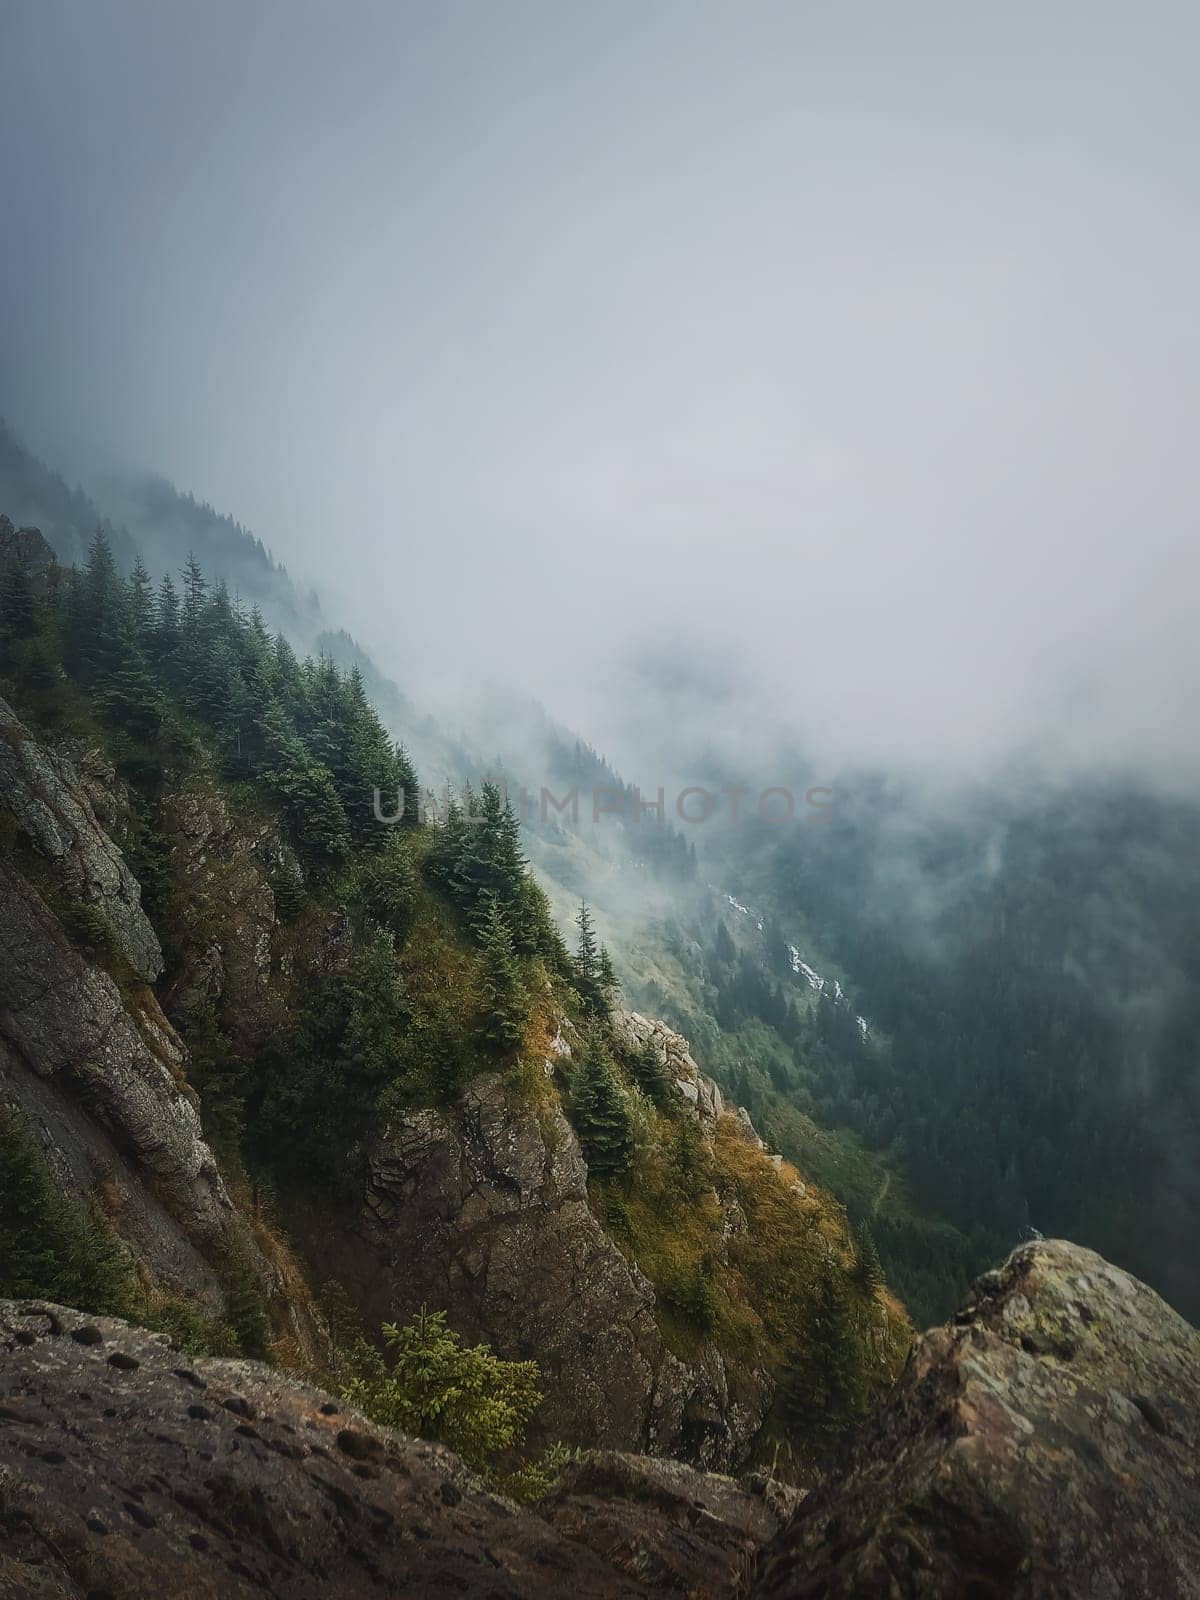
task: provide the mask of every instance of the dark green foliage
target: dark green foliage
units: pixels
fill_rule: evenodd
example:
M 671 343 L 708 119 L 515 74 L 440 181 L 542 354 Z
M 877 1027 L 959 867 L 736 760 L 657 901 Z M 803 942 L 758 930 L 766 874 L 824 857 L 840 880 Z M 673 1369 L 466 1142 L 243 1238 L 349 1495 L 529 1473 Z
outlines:
M 656 1286 L 660 1300 L 676 1315 L 691 1325 L 698 1333 L 709 1334 L 718 1326 L 720 1307 L 715 1288 L 703 1263 L 693 1267 L 680 1267 L 662 1272 Z
M 136 1308 L 137 1290 L 130 1259 L 106 1224 L 98 1216 L 77 1209 L 62 1193 L 25 1118 L 0 1101 L 0 1295 L 13 1298 L 41 1297 L 98 1314 L 128 1316 Z
M 298 873 L 290 863 L 285 862 L 278 867 L 271 877 L 271 886 L 275 899 L 276 914 L 280 920 L 285 923 L 295 918 L 301 909 L 304 901 L 304 886 Z
M 141 739 L 151 739 L 159 732 L 166 713 L 165 703 L 149 666 L 138 645 L 130 644 L 121 663 L 111 674 L 101 699 L 101 704 L 107 719 Z
M 173 1299 L 139 1314 L 139 1319 L 148 1329 L 169 1335 L 174 1347 L 182 1353 L 197 1356 L 237 1357 L 244 1354 L 237 1335 L 226 1321 L 204 1315 L 186 1301 Z
M 31 638 L 37 630 L 38 621 L 33 582 L 28 567 L 18 559 L 5 560 L 0 569 L 0 627 L 8 640 L 19 641 Z
M 402 838 L 393 836 L 379 853 L 368 858 L 361 868 L 361 885 L 364 901 L 373 919 L 402 943 L 410 931 L 419 892 L 418 874 Z
M 625 1066 L 629 1076 L 658 1109 L 669 1111 L 675 1109 L 681 1098 L 675 1090 L 664 1053 L 650 1039 L 626 1058 Z
M 606 1011 L 608 1001 L 602 980 L 600 947 L 595 932 L 589 907 L 582 901 L 576 918 L 578 941 L 575 959 L 575 983 L 586 1010 L 593 1016 L 600 1016 Z
M 258 612 L 245 616 L 222 583 L 211 587 L 194 555 L 180 574 L 182 592 L 166 577 L 155 595 L 140 559 L 126 581 L 120 578 L 106 531 L 97 529 L 83 571 L 71 569 L 54 583 L 11 561 L 0 575 L 0 667 L 23 687 L 52 690 L 63 669 L 92 695 L 107 724 L 127 738 L 119 753 L 125 774 L 147 784 L 197 725 L 211 738 L 221 769 L 230 777 L 256 782 L 281 805 L 299 850 L 317 871 L 329 872 L 348 859 L 352 848 L 367 853 L 384 848 L 392 831 L 375 819 L 375 794 L 390 809 L 400 788 L 406 795 L 404 827 L 417 825 L 417 776 L 366 699 L 357 670 L 344 675 L 329 660 L 299 663 L 284 639 L 270 637 Z M 41 706 L 42 717 L 53 722 L 55 706 Z
M 522 1044 L 528 1020 L 528 999 L 522 982 L 512 937 L 497 903 L 492 900 L 485 925 L 480 977 L 484 1009 L 482 1036 L 489 1047 L 503 1055 L 514 1053 Z
M 553 970 L 564 972 L 570 964 L 543 891 L 530 875 L 521 844 L 519 819 L 497 785 L 485 783 L 477 796 L 468 788 L 462 805 L 452 799 L 426 863 L 427 876 L 458 906 L 479 943 L 485 938 L 490 906 L 494 901 L 508 927 L 516 954 L 523 958 L 538 956 Z
M 68 901 L 59 904 L 57 908 L 60 923 L 76 945 L 110 970 L 120 959 L 116 933 L 103 911 L 94 905 L 79 901 Z
M 294 1182 L 315 1183 L 352 1193 L 359 1178 L 361 1145 L 382 1090 L 395 1080 L 404 1053 L 408 1015 L 396 969 L 394 945 L 390 936 L 380 930 L 360 941 L 347 971 L 333 974 L 307 992 L 292 1018 L 292 1026 L 273 1036 L 260 1052 L 252 1081 L 247 1084 L 247 1144 L 256 1164 Z
M 855 1263 L 853 1271 L 853 1281 L 862 1294 L 871 1298 L 883 1284 L 884 1278 L 877 1248 L 870 1228 L 864 1223 L 854 1230 L 855 1250 Z
M 670 1166 L 675 1188 L 681 1200 L 686 1203 L 695 1203 L 711 1186 L 711 1165 L 709 1147 L 700 1127 L 698 1117 L 685 1113 L 674 1126 L 670 1149 Z
M 190 1058 L 189 1078 L 200 1097 L 202 1118 L 205 1134 L 226 1170 L 237 1170 L 240 1165 L 245 1122 L 245 1103 L 253 1066 L 235 1051 L 227 1034 L 222 1030 L 212 1002 L 205 997 L 192 1000 L 175 1019 L 187 1044 Z
M 633 1132 L 629 1107 L 607 1048 L 599 1038 L 591 1037 L 585 1042 L 572 1087 L 570 1112 L 591 1177 L 600 1181 L 625 1178 L 631 1170 L 633 1153 Z
M 852 1309 L 846 1278 L 834 1263 L 823 1265 L 815 1293 L 809 1305 L 802 1342 L 780 1384 L 777 1404 L 786 1430 L 803 1450 L 818 1456 L 827 1453 L 862 1414 L 866 1404 L 866 1375 L 869 1369 Z
M 225 1296 L 224 1321 L 236 1342 L 238 1352 L 245 1358 L 264 1361 L 269 1359 L 270 1322 L 263 1297 L 251 1272 L 244 1262 L 230 1259 L 221 1266 L 220 1275 Z
M 619 985 L 608 948 L 601 944 L 597 959 L 597 978 L 601 990 L 608 1001 L 615 1001 L 619 992 Z

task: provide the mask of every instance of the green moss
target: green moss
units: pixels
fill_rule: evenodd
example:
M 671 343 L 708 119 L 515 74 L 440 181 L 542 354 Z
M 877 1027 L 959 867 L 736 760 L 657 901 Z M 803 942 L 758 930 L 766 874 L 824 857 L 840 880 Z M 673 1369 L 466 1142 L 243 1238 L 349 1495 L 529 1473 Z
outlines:
M 97 906 L 76 900 L 61 901 L 57 908 L 59 921 L 77 948 L 110 971 L 121 960 L 116 932 L 104 912 Z

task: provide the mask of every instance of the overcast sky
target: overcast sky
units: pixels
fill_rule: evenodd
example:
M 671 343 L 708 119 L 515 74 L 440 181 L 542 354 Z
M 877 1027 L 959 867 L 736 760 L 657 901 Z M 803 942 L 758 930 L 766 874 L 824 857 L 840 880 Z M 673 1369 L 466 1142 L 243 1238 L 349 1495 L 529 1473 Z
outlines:
M 1197 773 L 1200 286 L 1200 9 L 1192 4 L 728 4 L 559 0 L 421 4 L 0 0 L 0 409 L 34 449 L 81 475 L 121 466 L 159 471 L 248 523 L 295 572 L 311 575 L 407 681 L 477 667 L 516 678 L 620 755 L 668 709 L 722 725 L 793 721 L 828 754 L 979 764 L 1021 743 Z

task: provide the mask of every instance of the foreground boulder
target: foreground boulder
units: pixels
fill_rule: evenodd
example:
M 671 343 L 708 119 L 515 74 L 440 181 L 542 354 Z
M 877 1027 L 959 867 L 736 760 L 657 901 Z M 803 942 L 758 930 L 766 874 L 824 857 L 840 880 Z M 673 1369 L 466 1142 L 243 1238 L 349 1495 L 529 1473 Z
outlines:
M 676 1464 L 606 1456 L 556 1496 L 546 1518 L 490 1494 L 451 1452 L 377 1427 L 322 1392 L 256 1363 L 185 1359 L 164 1338 L 119 1322 L 33 1302 L 0 1301 L 0 1600 L 153 1600 L 184 1593 L 192 1600 L 360 1600 L 394 1595 L 487 1597 L 492 1600 L 612 1600 L 662 1593 L 725 1600 L 752 1568 L 758 1545 L 780 1526 L 786 1501 Z
M 131 1600 L 177 1594 L 207 1600 L 468 1596 L 468 1600 L 612 1600 L 656 1594 L 703 1600 L 961 1600 L 1193 1600 L 1200 1595 L 1200 1336 L 1148 1289 L 1090 1252 L 1061 1242 L 1035 1243 L 980 1279 L 955 1323 L 925 1335 L 891 1401 L 828 1480 L 803 1499 L 769 1480 L 742 1484 L 669 1461 L 604 1452 L 584 1456 L 537 1509 L 520 1509 L 488 1492 L 449 1451 L 378 1428 L 320 1391 L 255 1363 L 186 1360 L 159 1335 L 37 1303 L 0 1302 L 0 1600 Z
M 755 1594 L 765 1600 L 854 1600 L 971 1596 L 975 1600 L 1123 1599 L 1200 1597 L 1200 1335 L 1151 1290 L 1091 1252 L 1057 1240 L 1020 1247 L 1000 1269 L 979 1279 L 953 1325 L 932 1330 L 920 1341 L 894 1397 L 845 1464 L 812 1494 L 763 1554 Z

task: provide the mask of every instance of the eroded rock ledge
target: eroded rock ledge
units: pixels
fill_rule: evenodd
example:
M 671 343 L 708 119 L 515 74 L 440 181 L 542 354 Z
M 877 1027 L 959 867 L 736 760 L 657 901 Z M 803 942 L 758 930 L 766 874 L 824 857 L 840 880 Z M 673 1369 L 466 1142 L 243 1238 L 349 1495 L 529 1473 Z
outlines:
M 785 1508 L 773 1495 L 673 1463 L 600 1455 L 579 1466 L 541 1516 L 490 1494 L 451 1452 L 379 1428 L 322 1392 L 256 1363 L 184 1359 L 159 1335 L 35 1302 L 0 1302 L 0 1596 L 5 1600 L 153 1600 L 184 1593 L 192 1600 L 369 1600 L 372 1596 L 488 1597 L 492 1600 L 607 1600 L 666 1593 L 711 1600 L 733 1595 L 764 1537 L 778 1528 Z
M 584 1457 L 538 1510 L 522 1510 L 488 1493 L 451 1453 L 376 1427 L 318 1390 L 250 1362 L 187 1361 L 158 1335 L 37 1303 L 0 1302 L 0 1597 L 4 1600 L 149 1600 L 161 1596 L 357 1600 L 402 1594 L 504 1600 L 689 1595 L 695 1600 L 865 1599 L 1184 1600 L 1200 1595 L 1199 1335 L 1151 1291 L 1090 1252 L 1058 1241 L 1027 1245 L 979 1281 L 955 1323 L 926 1334 L 893 1398 L 843 1464 L 803 1501 L 773 1483 L 739 1483 L 672 1462 L 603 1452 Z

